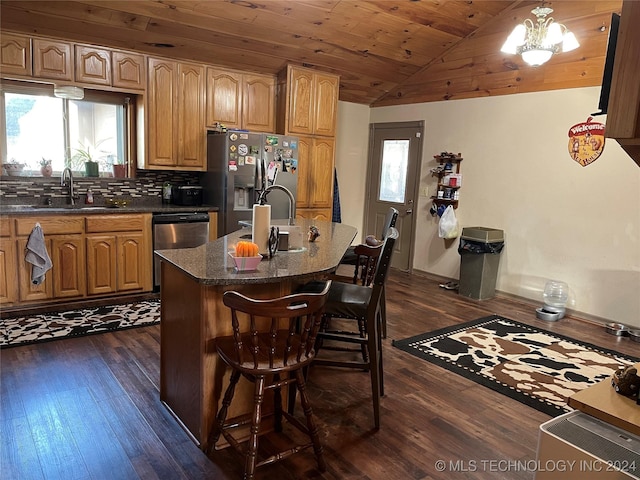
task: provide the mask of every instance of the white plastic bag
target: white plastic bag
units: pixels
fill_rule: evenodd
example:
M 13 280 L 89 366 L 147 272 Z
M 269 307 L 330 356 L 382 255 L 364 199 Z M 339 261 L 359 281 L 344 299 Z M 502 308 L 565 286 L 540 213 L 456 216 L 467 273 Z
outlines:
M 450 204 L 445 210 L 440 219 L 439 224 L 439 238 L 452 239 L 458 236 L 459 231 L 457 219 L 455 215 L 453 207 Z

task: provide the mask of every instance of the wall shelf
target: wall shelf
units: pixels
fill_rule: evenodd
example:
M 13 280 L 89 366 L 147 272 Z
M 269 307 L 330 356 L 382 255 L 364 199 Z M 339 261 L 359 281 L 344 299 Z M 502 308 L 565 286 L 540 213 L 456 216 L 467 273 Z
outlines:
M 460 164 L 463 159 L 460 153 L 456 155 L 451 153 L 444 152 L 439 155 L 434 155 L 434 159 L 438 162 L 438 167 L 431 170 L 432 174 L 438 178 L 436 195 L 431 197 L 432 201 L 437 205 L 452 205 L 454 209 L 458 207 L 459 200 L 458 197 L 461 185 Z M 451 184 L 450 175 L 455 175 L 455 184 Z M 448 176 L 449 180 L 445 181 Z

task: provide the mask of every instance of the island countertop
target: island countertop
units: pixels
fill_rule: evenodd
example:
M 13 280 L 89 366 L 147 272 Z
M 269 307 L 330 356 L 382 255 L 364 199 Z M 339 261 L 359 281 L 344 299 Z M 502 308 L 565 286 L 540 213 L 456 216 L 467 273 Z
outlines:
M 298 219 L 296 225 L 303 231 L 303 251 L 278 251 L 271 259 L 263 258 L 255 272 L 237 272 L 232 259 L 228 254 L 243 237 L 251 234 L 251 229 L 242 229 L 201 246 L 193 248 L 164 250 L 156 250 L 155 254 L 163 260 L 177 267 L 194 280 L 203 285 L 226 285 L 259 284 L 279 282 L 285 279 L 292 280 L 302 280 L 306 278 L 317 277 L 319 273 L 328 273 L 333 271 L 339 264 L 344 253 L 351 244 L 357 232 L 356 228 L 344 224 L 313 220 Z M 312 224 L 319 229 L 320 235 L 315 242 L 307 242 L 307 233 Z

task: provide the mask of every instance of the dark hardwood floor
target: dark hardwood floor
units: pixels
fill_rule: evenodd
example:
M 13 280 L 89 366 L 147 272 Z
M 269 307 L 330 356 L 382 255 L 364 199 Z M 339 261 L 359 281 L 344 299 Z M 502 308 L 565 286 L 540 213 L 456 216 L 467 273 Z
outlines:
M 539 425 L 551 417 L 390 346 L 392 341 L 495 313 L 631 355 L 640 355 L 639 344 L 607 334 L 602 326 L 568 317 L 552 324 L 535 319 L 535 305 L 500 297 L 480 302 L 463 298 L 439 287 L 434 279 L 392 272 L 387 285 L 388 337 L 384 342 L 385 394 L 381 402 L 381 429 L 374 432 L 368 372 L 323 367 L 312 368 L 309 381 L 310 397 L 320 428 L 328 470 L 321 475 L 310 450 L 258 471 L 259 479 L 533 479 L 534 472 L 508 467 L 498 461 L 535 460 Z M 214 452 L 210 458 L 200 451 L 159 400 L 159 325 L 84 337 L 5 349 L 0 352 L 1 450 L 0 478 L 5 479 L 241 479 L 243 461 L 230 449 Z M 270 433 L 261 440 L 261 449 L 275 449 L 295 433 L 285 427 L 284 434 Z M 445 471 L 439 471 L 435 462 L 445 460 Z

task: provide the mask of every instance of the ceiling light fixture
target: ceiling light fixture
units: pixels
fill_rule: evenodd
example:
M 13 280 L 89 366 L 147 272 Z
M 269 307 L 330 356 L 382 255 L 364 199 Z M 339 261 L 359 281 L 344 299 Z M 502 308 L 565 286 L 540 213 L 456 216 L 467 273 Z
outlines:
M 535 8 L 531 11 L 536 17 L 537 23 L 527 17 L 523 23 L 516 26 L 500 50 L 508 54 L 520 54 L 525 62 L 532 66 L 542 65 L 550 59 L 554 53 L 571 51 L 580 46 L 574 34 L 563 25 L 555 22 L 553 18 L 546 16 L 554 12 L 552 8 L 540 6 Z
M 84 97 L 84 92 L 83 88 L 78 87 L 71 85 L 54 85 L 54 96 L 58 98 L 68 99 L 73 100 L 82 100 Z

